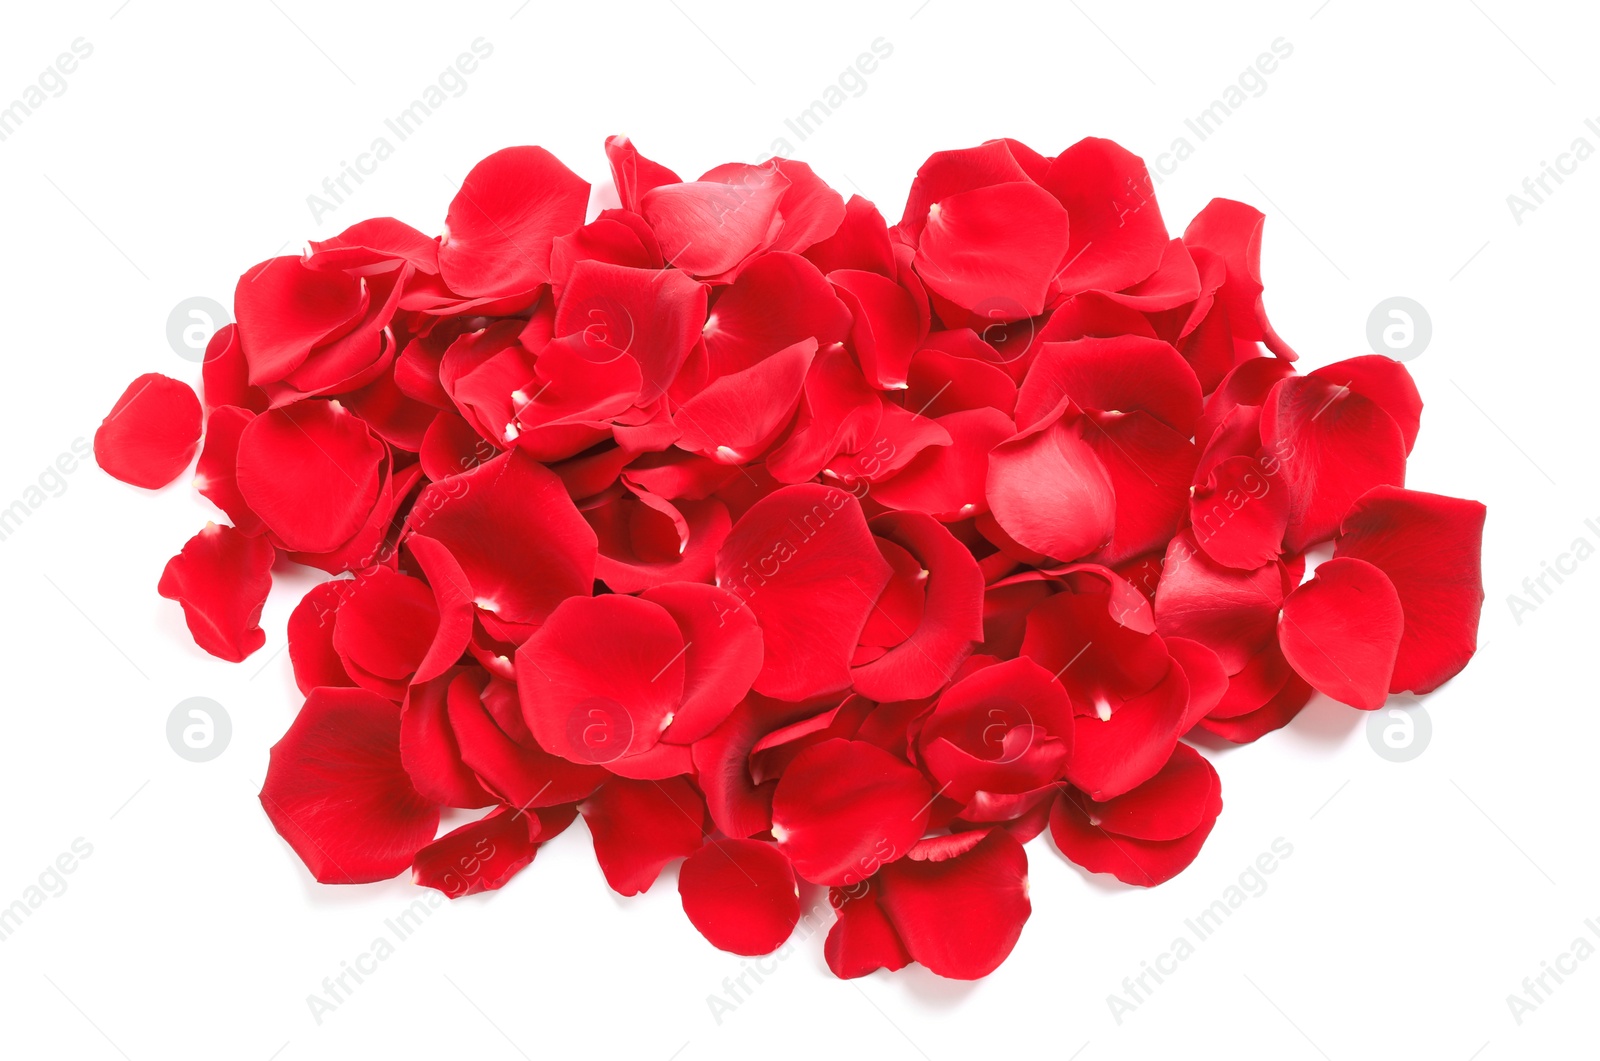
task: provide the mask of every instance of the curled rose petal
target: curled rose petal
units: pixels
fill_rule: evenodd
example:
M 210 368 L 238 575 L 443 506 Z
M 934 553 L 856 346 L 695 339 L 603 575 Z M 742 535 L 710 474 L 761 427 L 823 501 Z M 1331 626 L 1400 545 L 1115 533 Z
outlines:
M 197 645 L 214 656 L 233 662 L 241 661 L 263 645 L 266 637 L 258 622 L 271 585 L 271 569 L 276 553 L 271 544 L 260 538 L 249 537 L 228 526 L 208 523 L 164 568 L 158 587 L 159 595 L 181 603 L 187 625 Z

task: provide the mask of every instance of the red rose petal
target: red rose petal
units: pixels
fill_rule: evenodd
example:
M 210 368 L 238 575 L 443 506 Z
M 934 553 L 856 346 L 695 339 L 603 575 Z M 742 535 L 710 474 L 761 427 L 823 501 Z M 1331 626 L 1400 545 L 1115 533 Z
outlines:
M 1382 407 L 1347 386 L 1316 377 L 1287 378 L 1275 386 L 1262 407 L 1261 434 L 1265 454 L 1278 460 L 1279 475 L 1289 493 L 1290 513 L 1284 548 L 1294 553 L 1333 537 L 1350 506 L 1371 488 L 1381 485 L 1404 486 L 1406 448 L 1401 429 Z
M 97 463 L 109 474 L 120 481 L 148 489 L 157 489 L 168 484 L 185 470 L 196 451 L 201 433 L 201 407 L 192 389 L 186 384 L 156 373 L 141 375 L 129 385 L 95 433 L 93 447 Z
M 304 401 L 259 414 L 244 427 L 238 443 L 237 485 L 245 501 L 288 550 L 329 553 L 359 532 L 378 498 L 384 448 L 363 421 L 333 401 Z
M 1005 830 L 977 833 L 927 842 L 928 848 L 884 867 L 880 876 L 882 905 L 910 957 L 939 976 L 970 981 L 989 974 L 1011 953 L 1032 910 L 1028 894 L 1027 857 L 1021 844 Z
M 181 603 L 187 625 L 197 645 L 214 656 L 233 662 L 239 662 L 264 645 L 265 634 L 258 624 L 271 583 L 271 569 L 276 553 L 271 544 L 260 538 L 246 536 L 231 527 L 210 524 L 187 542 L 180 553 L 167 561 L 157 589 L 161 596 Z
M 1377 487 L 1361 498 L 1344 518 L 1334 556 L 1365 560 L 1386 573 L 1397 592 L 1404 612 L 1404 626 L 1389 691 L 1429 692 L 1458 673 L 1475 652 L 1478 623 L 1484 595 L 1481 572 L 1482 532 L 1486 511 L 1482 503 L 1391 487 Z
M 595 534 L 577 511 L 558 476 L 515 449 L 454 478 L 429 485 L 418 498 L 408 519 L 412 530 L 439 541 L 460 564 L 480 608 L 508 622 L 541 622 L 567 597 L 591 592 L 598 546 Z
M 849 664 L 860 634 L 891 572 L 877 550 L 857 499 L 844 490 L 811 484 L 783 487 L 757 502 L 736 524 L 717 560 L 717 585 L 738 597 L 754 614 L 765 638 L 764 664 L 753 686 L 761 694 L 795 701 L 850 686 Z M 828 616 L 825 623 L 814 621 L 820 615 Z
M 365 883 L 394 877 L 410 865 L 417 852 L 433 840 L 439 821 L 439 810 L 416 792 L 400 760 L 400 706 L 361 689 L 318 689 L 311 694 L 287 733 L 274 745 L 260 799 L 270 821 L 321 883 Z
M 830 740 L 805 750 L 792 762 L 779 781 L 773 800 L 773 834 L 801 877 L 819 884 L 847 885 L 870 877 L 879 867 L 904 855 L 921 836 L 935 792 L 918 771 L 877 746 L 862 741 Z
M 678 888 L 686 915 L 706 939 L 721 950 L 752 956 L 768 954 L 787 941 L 800 917 L 800 906 L 794 872 L 789 862 L 773 844 L 747 839 L 714 840 L 689 856 L 680 869 Z
M 697 790 L 683 778 L 669 778 L 662 781 L 637 781 L 614 777 L 579 807 L 593 838 L 596 857 L 609 885 L 621 895 L 635 895 L 649 889 L 666 863 L 693 855 L 702 845 L 708 825 L 704 802 Z
M 1011 182 L 959 192 L 931 204 L 915 257 L 917 273 L 933 292 L 968 310 L 980 310 L 987 304 L 1015 306 L 1009 319 L 1038 315 L 1044 307 L 1046 291 L 1066 253 L 1068 242 L 1068 212 L 1050 193 L 1030 182 Z
M 1288 661 L 1310 684 L 1336 700 L 1368 710 L 1381 706 L 1387 697 L 1405 620 L 1400 598 L 1386 574 L 1366 561 L 1348 557 L 1330 560 L 1318 567 L 1313 577 L 1285 598 L 1278 628 L 1279 642 Z
M 483 818 L 460 827 L 432 842 L 417 853 L 413 866 L 413 879 L 416 884 L 436 889 L 452 899 L 500 888 L 513 876 L 532 861 L 538 849 L 539 819 L 531 813 L 503 806 Z
M 438 254 L 441 277 L 451 290 L 463 295 L 496 297 L 528 293 L 549 280 L 550 247 L 553 239 L 582 225 L 590 187 L 541 147 L 511 147 L 494 153 L 472 167 L 451 204 Z

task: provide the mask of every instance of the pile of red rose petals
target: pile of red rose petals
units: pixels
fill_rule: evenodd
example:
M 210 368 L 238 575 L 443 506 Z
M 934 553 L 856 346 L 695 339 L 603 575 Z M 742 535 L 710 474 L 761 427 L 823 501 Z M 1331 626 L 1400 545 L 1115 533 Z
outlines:
M 202 366 L 204 441 L 195 486 L 232 525 L 209 524 L 167 563 L 158 592 L 180 604 L 195 641 L 212 655 L 238 662 L 264 642 L 259 620 L 278 555 L 336 576 L 308 592 L 287 622 L 294 676 L 306 699 L 273 752 L 261 799 L 269 819 L 320 882 L 369 883 L 407 870 L 451 897 L 499 888 L 581 814 L 607 884 L 624 896 L 650 887 L 676 860 L 682 905 L 691 922 L 717 947 L 748 956 L 782 946 L 802 921 L 809 930 L 833 907 L 824 954 L 841 978 L 919 962 L 941 976 L 970 979 L 1004 961 L 1030 913 L 1024 843 L 1048 828 L 1057 848 L 1087 871 L 1158 885 L 1183 871 L 1211 831 L 1222 805 L 1217 772 L 1185 736 L 1245 743 L 1286 725 L 1317 691 L 1357 708 L 1376 709 L 1392 691 L 1426 692 L 1455 675 L 1473 654 L 1481 600 L 1482 505 L 1403 487 L 1423 403 L 1402 365 L 1380 355 L 1298 373 L 1294 353 L 1268 324 L 1258 267 L 1263 215 L 1246 205 L 1215 199 L 1175 239 L 1137 156 L 1098 138 L 1048 158 L 1009 140 L 935 154 L 916 173 L 904 215 L 892 228 L 868 200 L 844 199 L 802 163 L 721 165 L 692 182 L 645 158 L 623 137 L 606 144 L 619 206 L 589 214 L 590 186 L 538 147 L 501 150 L 472 169 L 432 239 L 392 218 L 356 224 L 302 255 L 256 264 L 238 280 L 236 323 L 218 331 Z M 115 406 L 94 440 L 99 463 L 117 479 L 162 487 L 188 466 L 202 434 L 202 407 L 184 384 L 142 375 Z M 439 837 L 442 807 L 486 812 Z M 1332 556 L 1306 576 L 1308 551 L 1332 542 Z

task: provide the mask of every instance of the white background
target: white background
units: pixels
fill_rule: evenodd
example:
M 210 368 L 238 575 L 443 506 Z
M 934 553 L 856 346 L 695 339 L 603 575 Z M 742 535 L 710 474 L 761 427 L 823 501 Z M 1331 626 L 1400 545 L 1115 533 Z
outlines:
M 929 3 L 768 5 L 694 0 L 622 6 L 544 2 L 337 4 L 265 0 L 7 5 L 0 43 L 0 103 L 11 100 L 79 36 L 94 53 L 0 148 L 5 375 L 0 508 L 17 499 L 146 370 L 199 381 L 165 339 L 168 312 L 191 295 L 229 301 L 238 272 L 367 216 L 390 214 L 437 232 L 456 180 L 494 148 L 538 142 L 593 182 L 606 179 L 602 138 L 618 132 L 688 177 L 725 160 L 756 161 L 779 139 L 847 195 L 858 189 L 897 219 L 912 174 L 928 153 L 1006 134 L 1051 155 L 1085 135 L 1110 136 L 1152 160 L 1183 135 L 1195 151 L 1158 189 L 1174 233 L 1213 195 L 1244 199 L 1268 213 L 1263 267 L 1272 320 L 1311 367 L 1367 351 L 1366 317 L 1379 300 L 1403 294 L 1427 307 L 1434 336 L 1412 367 L 1427 405 L 1408 483 L 1488 503 L 1481 653 L 1460 677 L 1425 701 L 1433 739 L 1413 762 L 1387 762 L 1370 747 L 1361 714 L 1320 699 L 1285 730 L 1217 757 L 1227 809 L 1195 865 L 1152 892 L 1108 886 L 1065 863 L 1043 839 L 1029 846 L 1034 913 L 1011 960 L 975 986 L 941 981 L 919 968 L 845 984 L 829 976 L 813 936 L 719 1025 L 706 1002 L 745 963 L 709 947 L 680 913 L 672 871 L 636 901 L 607 891 L 580 822 L 504 890 L 441 908 L 319 1025 L 306 1003 L 421 892 L 405 881 L 343 890 L 317 886 L 269 826 L 255 799 L 270 747 L 299 707 L 283 648 L 285 616 L 307 581 L 280 580 L 266 611 L 267 647 L 238 667 L 201 654 L 154 586 L 164 561 L 214 512 L 182 482 L 151 496 L 82 466 L 0 545 L 6 691 L 0 754 L 0 907 L 18 898 L 79 837 L 94 851 L 0 948 L 0 1052 L 10 1057 L 299 1059 L 406 1055 L 473 1058 L 1028 1057 L 1520 1058 L 1592 1056 L 1600 960 L 1588 960 L 1518 1025 L 1505 1000 L 1600 918 L 1595 828 L 1597 560 L 1582 565 L 1518 623 L 1506 599 L 1581 536 L 1600 544 L 1593 471 L 1600 158 L 1585 162 L 1518 224 L 1506 199 L 1581 136 L 1600 148 L 1596 11 L 1579 3 L 1315 1 L 1240 3 Z M 480 36 L 494 55 L 337 210 L 315 222 L 305 201 Z M 1119 1026 L 1106 1002 L 1280 836 L 1294 851 L 1239 910 Z M 164 726 L 174 704 L 199 694 L 226 705 L 234 735 L 219 759 L 195 765 L 169 749 Z M 881 36 L 894 54 L 804 143 L 784 127 Z M 1294 54 L 1204 143 L 1184 127 L 1281 36 Z

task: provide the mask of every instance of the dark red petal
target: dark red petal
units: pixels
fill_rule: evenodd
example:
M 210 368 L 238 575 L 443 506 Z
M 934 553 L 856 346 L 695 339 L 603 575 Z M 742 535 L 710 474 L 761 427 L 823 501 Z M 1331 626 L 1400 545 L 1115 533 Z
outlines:
M 930 841 L 928 852 L 912 851 L 910 856 L 885 866 L 880 877 L 881 895 L 879 900 L 911 958 L 940 976 L 964 980 L 977 979 L 995 970 L 1012 951 L 1032 910 L 1028 892 L 1027 857 L 1022 845 L 1006 830 L 997 829 L 984 833 L 968 833 L 948 845 Z
M 1047 289 L 1065 255 L 1068 243 L 1068 214 L 1051 194 L 1031 182 L 1012 182 L 959 192 L 932 204 L 918 244 L 915 261 L 917 272 L 929 289 L 965 309 L 976 311 L 991 303 L 1016 306 L 1009 319 L 1038 315 L 1044 307 Z
M 1097 550 L 1109 540 L 1113 532 L 1116 501 L 1111 481 L 1095 450 L 1084 439 L 1085 423 L 1081 418 L 1071 423 L 1057 420 L 996 446 L 990 457 L 987 498 L 997 524 L 1021 546 L 1043 556 L 1069 562 Z
M 1239 671 L 1248 660 L 1271 641 L 1284 593 L 1277 565 L 1268 564 L 1249 571 L 1224 567 L 1212 560 L 1197 547 L 1189 530 L 1177 534 L 1169 547 L 1155 600 L 1156 623 L 1161 635 L 1191 638 L 1215 652 L 1229 674 Z
M 1388 693 L 1405 620 L 1398 592 L 1382 570 L 1363 560 L 1346 557 L 1327 561 L 1317 568 L 1313 577 L 1285 598 L 1278 627 L 1279 644 L 1294 670 L 1320 692 L 1355 707 L 1371 710 L 1383 705 Z
M 365 883 L 390 878 L 405 870 L 420 849 L 433 840 L 439 821 L 438 809 L 416 792 L 400 760 L 400 705 L 361 689 L 318 689 L 310 695 L 288 731 L 271 749 L 270 761 L 260 798 L 269 820 L 321 883 Z
M 165 486 L 181 474 L 195 454 L 201 434 L 201 411 L 199 399 L 187 384 L 153 372 L 133 380 L 94 434 L 93 447 L 96 461 L 112 478 L 150 490 Z
M 1279 474 L 1288 491 L 1291 507 L 1284 548 L 1294 553 L 1333 537 L 1350 506 L 1371 488 L 1381 485 L 1404 486 L 1406 445 L 1400 428 L 1382 407 L 1348 387 L 1315 376 L 1283 379 L 1268 396 L 1262 410 L 1261 434 L 1265 458 L 1278 462 Z
M 526 146 L 502 149 L 481 161 L 470 171 L 451 204 L 438 254 L 441 277 L 454 293 L 476 297 L 510 296 L 529 292 L 549 280 L 550 247 L 554 238 L 576 230 L 583 223 L 590 186 L 542 148 Z
M 451 684 L 459 675 L 452 672 L 423 683 L 410 686 L 402 704 L 400 746 L 402 762 L 418 792 L 431 801 L 446 806 L 461 808 L 484 807 L 495 802 L 478 781 L 476 775 L 462 760 L 460 746 L 450 725 L 448 709 L 448 692 Z
M 1283 687 L 1263 706 L 1255 710 L 1229 718 L 1207 718 L 1200 721 L 1200 728 L 1234 743 L 1241 744 L 1255 741 L 1265 734 L 1288 725 L 1305 706 L 1313 693 L 1313 688 L 1297 675 L 1291 672 Z
M 847 885 L 870 877 L 879 867 L 904 855 L 921 836 L 935 792 L 919 771 L 871 743 L 835 739 L 810 747 L 798 755 L 779 780 L 773 803 L 772 834 L 801 877 L 819 884 Z
M 1381 569 L 1395 586 L 1404 612 L 1404 628 L 1389 690 L 1427 693 L 1458 673 L 1474 653 L 1483 595 L 1481 567 L 1482 532 L 1487 509 L 1479 502 L 1389 487 L 1377 487 L 1361 498 L 1344 519 L 1334 556 L 1362 559 Z
M 897 972 L 912 960 L 876 898 L 877 890 L 870 881 L 863 881 L 846 889 L 830 889 L 829 900 L 836 910 L 837 919 L 830 929 L 824 945 L 824 956 L 830 970 L 840 979 L 855 979 L 882 968 Z
M 763 694 L 792 701 L 850 686 L 850 660 L 874 603 L 888 581 L 891 570 L 877 550 L 857 499 L 846 491 L 813 483 L 781 488 L 754 504 L 736 524 L 717 560 L 717 585 L 738 597 L 754 614 L 764 634 L 764 663 L 753 687 Z
M 258 415 L 242 430 L 238 446 L 237 485 L 246 502 L 287 549 L 315 553 L 330 552 L 359 532 L 378 499 L 384 448 L 364 422 L 334 401 L 303 401 Z
M 1069 147 L 1054 160 L 1039 183 L 1062 202 L 1069 216 L 1071 241 L 1066 253 L 1067 264 L 1056 281 L 1063 292 L 1072 293 L 1092 289 L 1118 291 L 1148 277 L 1159 265 L 1169 237 L 1155 198 L 1154 186 L 1142 160 L 1109 139 L 1087 138 Z
M 1170 879 L 1190 866 L 1208 837 L 1221 810 L 1220 786 L 1214 770 L 1198 753 L 1180 743 L 1167 767 L 1143 786 L 1110 803 L 1093 803 L 1072 792 L 1060 793 L 1050 815 L 1051 838 L 1066 857 L 1091 872 L 1108 873 L 1127 884 L 1151 888 Z M 1131 817 L 1119 808 L 1126 802 L 1139 808 L 1141 823 L 1156 822 L 1161 826 L 1151 831 L 1178 834 L 1166 839 L 1148 839 L 1118 832 L 1115 821 Z M 1179 767 L 1180 785 L 1171 784 L 1173 764 L 1193 764 Z
M 458 476 L 430 485 L 420 494 L 408 518 L 412 530 L 438 540 L 456 560 L 471 586 L 478 607 L 507 622 L 541 623 L 557 605 L 572 595 L 591 593 L 598 547 L 595 534 L 577 511 L 558 476 L 519 450 L 513 450 Z
M 767 954 L 781 946 L 792 932 L 801 915 L 795 873 L 784 855 L 772 844 L 748 839 L 714 840 L 689 856 L 680 868 L 678 887 L 685 913 L 705 938 L 720 950 L 751 956 Z
M 668 862 L 694 854 L 702 845 L 709 824 L 703 800 L 695 786 L 683 778 L 670 778 L 660 781 L 638 781 L 614 777 L 579 807 L 592 835 L 596 857 L 610 887 L 626 897 L 648 890 Z
M 538 848 L 539 819 L 531 812 L 502 806 L 483 818 L 460 827 L 435 840 L 417 853 L 413 866 L 413 882 L 440 891 L 452 899 L 499 888 L 533 860 Z
M 239 662 L 264 645 L 265 635 L 258 622 L 271 585 L 271 569 L 275 555 L 274 547 L 262 538 L 245 536 L 231 527 L 209 523 L 166 563 L 158 585 L 158 594 L 181 604 L 187 625 L 197 645 L 209 653 L 231 662 Z
M 516 654 L 518 685 L 525 719 L 541 747 L 576 763 L 615 764 L 625 756 L 642 754 L 654 747 L 680 704 L 685 677 L 685 641 L 671 614 L 659 604 L 616 594 L 599 597 L 573 597 L 563 602 Z
M 1215 652 L 1196 641 L 1179 637 L 1168 637 L 1163 639 L 1174 661 L 1184 672 L 1189 684 L 1189 704 L 1179 732 L 1187 733 L 1198 721 L 1211 713 L 1228 693 L 1230 678 Z
M 684 688 L 681 702 L 663 738 L 675 744 L 690 744 L 713 732 L 745 696 L 762 666 L 763 640 L 753 614 L 731 592 L 701 583 L 675 582 L 657 586 L 641 594 L 642 598 L 665 609 L 677 624 L 686 642 Z

